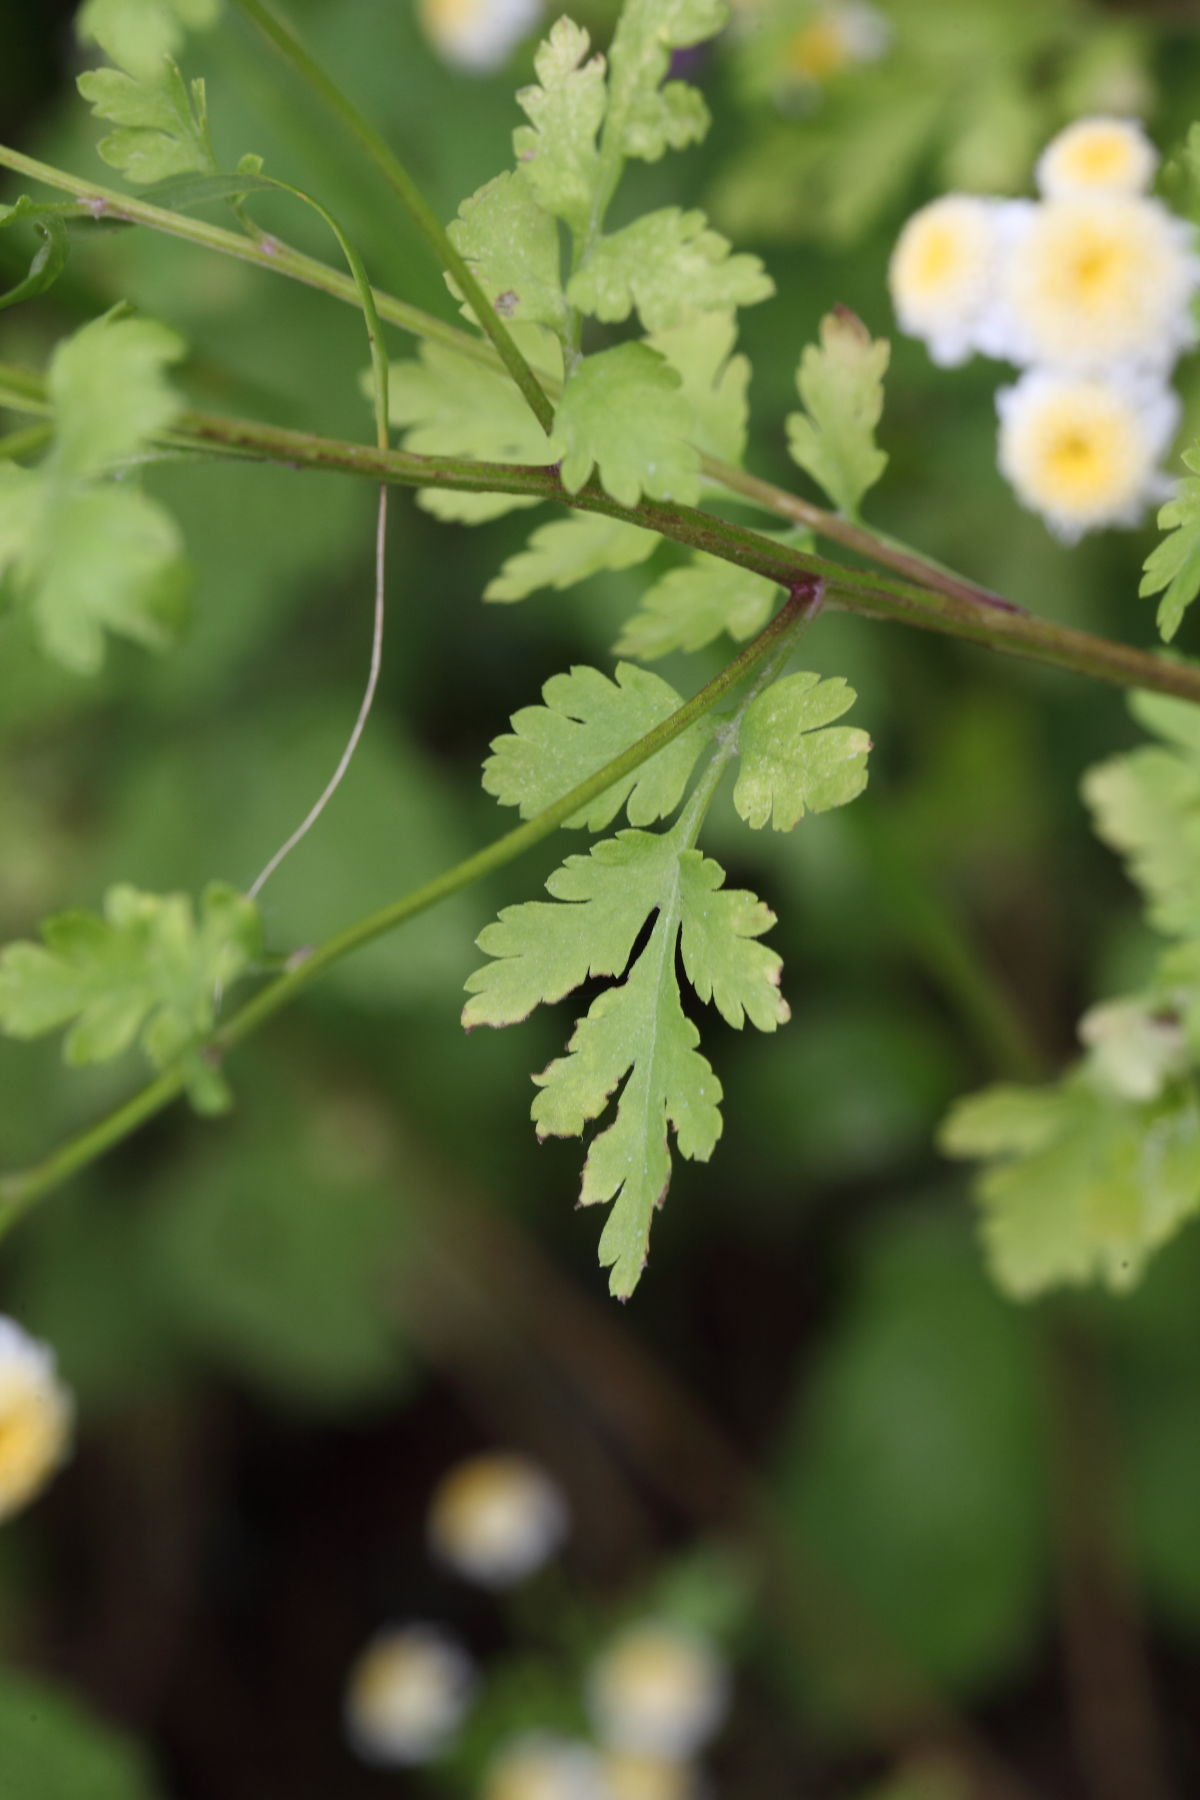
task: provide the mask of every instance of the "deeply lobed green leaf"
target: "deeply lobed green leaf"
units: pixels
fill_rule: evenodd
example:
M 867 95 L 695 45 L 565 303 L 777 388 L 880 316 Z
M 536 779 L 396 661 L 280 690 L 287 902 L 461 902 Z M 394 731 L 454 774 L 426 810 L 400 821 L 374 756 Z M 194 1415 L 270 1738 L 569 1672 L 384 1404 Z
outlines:
M 581 666 L 551 678 L 543 687 L 544 706 L 526 707 L 513 716 L 514 733 L 496 738 L 484 767 L 483 786 L 503 804 L 517 806 L 523 818 L 532 817 L 674 714 L 683 703 L 678 693 L 659 677 L 625 662 L 617 666 L 615 683 L 595 669 Z M 694 765 L 711 738 L 711 725 L 701 719 L 565 822 L 570 826 L 601 830 L 626 806 L 631 825 L 642 826 L 669 815 L 679 804 Z
M 65 1060 L 76 1065 L 111 1060 L 138 1039 L 154 1066 L 165 1067 L 195 1046 L 213 1026 L 215 994 L 243 974 L 260 952 L 260 922 L 255 904 L 226 885 L 214 882 L 204 891 L 198 921 L 189 898 L 183 895 L 156 896 L 122 884 L 109 890 L 102 915 L 69 912 L 48 920 L 42 927 L 42 943 L 16 942 L 0 954 L 0 1028 L 9 1036 L 31 1039 L 70 1023 L 64 1047 Z M 206 1109 L 220 1100 L 223 1090 L 197 1056 L 190 1070 L 192 1094 Z
M 877 448 L 874 434 L 883 409 L 883 379 L 891 350 L 886 340 L 874 340 L 856 317 L 841 308 L 822 319 L 819 346 L 810 345 L 804 350 L 797 374 L 797 388 L 806 411 L 788 416 L 789 449 L 793 459 L 821 485 L 839 510 L 855 518 L 864 493 L 882 476 L 888 456 Z
M 740 769 L 733 800 L 740 815 L 755 829 L 771 823 L 776 830 L 791 830 L 807 811 L 820 812 L 851 802 L 866 786 L 870 737 L 860 729 L 834 727 L 830 724 L 852 706 L 857 695 L 841 678 L 822 680 L 813 673 L 798 673 L 774 684 L 750 704 L 739 730 Z
M 563 220 L 579 235 L 585 231 L 593 206 L 598 175 L 597 135 L 606 110 L 605 63 L 600 55 L 587 59 L 590 42 L 587 32 L 565 16 L 558 19 L 536 53 L 535 66 L 538 82 L 518 92 L 517 99 L 531 123 L 514 131 L 513 143 L 520 175 L 542 207 Z
M 618 232 L 601 239 L 568 285 L 569 302 L 605 322 L 621 322 L 636 308 L 647 332 L 664 331 L 678 326 L 694 312 L 724 312 L 770 298 L 775 288 L 758 257 L 746 254 L 731 255 L 728 239 L 708 227 L 704 213 L 669 207 L 648 214 Z
M 691 652 L 704 647 L 724 633 L 739 641 L 753 636 L 766 623 L 777 588 L 775 583 L 724 560 L 696 551 L 685 567 L 671 570 L 644 594 L 639 611 L 625 623 L 615 651 L 650 662 L 678 649 Z
M 566 589 L 603 570 L 620 570 L 637 565 L 652 554 L 659 541 L 656 533 L 598 513 L 580 513 L 543 525 L 533 532 L 526 549 L 509 558 L 485 590 L 484 600 L 506 602 L 521 600 L 540 588 Z
M 569 492 L 577 492 L 595 470 L 605 491 L 622 505 L 633 507 L 643 494 L 656 499 L 693 503 L 699 496 L 699 459 L 688 439 L 692 414 L 682 394 L 680 377 L 659 354 L 641 343 L 625 343 L 585 358 L 571 375 L 555 417 L 555 443 L 560 452 L 562 481 Z

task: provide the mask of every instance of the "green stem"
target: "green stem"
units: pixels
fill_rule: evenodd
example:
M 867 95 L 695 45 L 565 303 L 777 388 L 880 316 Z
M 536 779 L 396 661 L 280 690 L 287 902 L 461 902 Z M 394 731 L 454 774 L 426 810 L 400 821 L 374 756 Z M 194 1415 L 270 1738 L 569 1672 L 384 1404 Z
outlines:
M 1121 686 L 1161 693 L 1200 703 L 1200 668 L 1052 623 L 970 591 L 949 593 L 854 569 L 791 548 L 750 529 L 685 506 L 645 501 L 630 509 L 611 499 L 595 481 L 571 495 L 553 467 L 428 457 L 325 438 L 319 435 L 197 412 L 186 414 L 162 440 L 170 449 L 203 449 L 289 464 L 299 468 L 335 470 L 399 485 L 532 496 L 642 526 L 686 547 L 725 559 L 787 588 L 814 579 L 825 583 L 825 604 L 861 616 L 914 626 Z M 45 405 L 34 396 L 39 383 L 26 372 L 0 365 L 0 403 L 39 412 Z
M 813 604 L 813 587 L 806 582 L 797 586 L 780 612 L 718 675 L 672 715 L 548 808 L 430 881 L 343 929 L 303 956 L 293 958 L 286 972 L 261 990 L 210 1037 L 207 1050 L 221 1058 L 292 1001 L 319 975 L 349 954 L 514 860 L 562 826 L 571 816 L 662 749 L 719 702 L 781 644 L 789 644 L 794 626 Z M 115 1111 L 65 1143 L 33 1167 L 0 1177 L 0 1233 L 35 1203 L 128 1136 L 182 1093 L 186 1081 L 180 1068 L 166 1071 Z
M 70 175 L 0 144 L 0 165 L 81 199 L 93 219 L 134 223 L 300 282 L 342 302 L 358 306 L 359 300 L 354 280 L 319 260 L 305 255 L 268 236 L 255 240 Z M 763 507 L 927 586 L 961 598 L 974 598 L 1004 607 L 1006 602 L 905 547 L 715 458 L 703 454 L 700 464 L 706 477 Z M 440 344 L 480 366 L 494 371 L 498 355 L 491 344 L 379 290 L 372 290 L 380 318 L 422 340 Z M 545 371 L 536 372 L 544 392 L 556 398 L 562 385 Z
M 291 28 L 262 0 L 236 0 L 243 13 L 254 22 L 295 71 L 343 125 L 383 175 L 438 261 L 439 267 L 450 274 L 547 436 L 553 430 L 554 410 L 550 400 L 469 267 L 395 153 L 305 48 Z

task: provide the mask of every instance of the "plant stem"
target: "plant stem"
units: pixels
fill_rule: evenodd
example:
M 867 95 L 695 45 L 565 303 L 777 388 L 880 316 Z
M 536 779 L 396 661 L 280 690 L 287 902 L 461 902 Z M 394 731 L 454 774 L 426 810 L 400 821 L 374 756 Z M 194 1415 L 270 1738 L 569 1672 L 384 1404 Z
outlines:
M 310 951 L 291 959 L 286 972 L 263 988 L 209 1038 L 206 1051 L 220 1059 L 296 998 L 317 976 L 349 954 L 507 864 L 551 834 L 571 816 L 672 741 L 739 684 L 790 635 L 798 619 L 812 603 L 812 585 L 801 582 L 778 614 L 719 674 L 672 715 L 553 804 L 471 856 L 393 902 L 357 920 Z M 185 1085 L 183 1071 L 178 1067 L 165 1072 L 117 1109 L 59 1147 L 35 1166 L 0 1177 L 0 1234 L 36 1202 L 122 1140 L 179 1096 Z
M 81 199 L 94 219 L 138 224 L 300 282 L 346 304 L 360 305 L 354 281 L 339 271 L 268 236 L 252 239 L 78 178 L 0 145 L 0 165 Z M 933 589 L 1005 608 L 1011 604 L 882 534 L 830 512 L 716 458 L 702 454 L 700 467 L 708 478 L 747 499 Z M 480 366 L 495 370 L 498 353 L 487 339 L 474 336 L 381 290 L 372 290 L 380 318 L 422 340 L 441 344 Z M 556 398 L 562 384 L 540 369 L 535 375 L 544 393 Z
M 451 275 L 512 378 L 548 436 L 553 429 L 554 409 L 539 381 L 468 266 L 393 150 L 309 53 L 292 29 L 262 0 L 236 0 L 242 12 L 254 22 L 295 71 L 342 124 L 383 175 L 442 268 Z
M 748 528 L 686 506 L 645 501 L 630 509 L 611 499 L 594 480 L 572 495 L 566 491 L 555 467 L 420 456 L 195 411 L 184 415 L 161 441 L 169 448 L 256 457 L 301 468 L 334 470 L 400 485 L 533 496 L 647 528 L 687 547 L 730 561 L 789 589 L 800 581 L 820 580 L 825 586 L 825 605 L 858 615 L 915 626 L 1120 686 L 1161 693 L 1200 703 L 1200 668 L 1046 621 L 968 589 L 951 593 L 853 569 L 789 547 Z M 0 403 L 36 413 L 45 411 L 36 376 L 0 364 Z

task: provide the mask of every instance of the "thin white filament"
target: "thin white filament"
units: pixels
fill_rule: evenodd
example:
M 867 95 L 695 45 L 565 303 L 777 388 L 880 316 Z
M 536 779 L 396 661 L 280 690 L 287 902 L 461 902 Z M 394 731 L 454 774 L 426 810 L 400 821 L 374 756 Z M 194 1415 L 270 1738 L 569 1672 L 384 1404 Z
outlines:
M 325 788 L 301 823 L 272 856 L 247 890 L 249 898 L 256 899 L 265 884 L 316 823 L 339 787 L 351 763 L 372 709 L 382 664 L 388 489 L 381 485 L 376 530 L 374 616 L 369 673 L 356 720 L 338 763 Z

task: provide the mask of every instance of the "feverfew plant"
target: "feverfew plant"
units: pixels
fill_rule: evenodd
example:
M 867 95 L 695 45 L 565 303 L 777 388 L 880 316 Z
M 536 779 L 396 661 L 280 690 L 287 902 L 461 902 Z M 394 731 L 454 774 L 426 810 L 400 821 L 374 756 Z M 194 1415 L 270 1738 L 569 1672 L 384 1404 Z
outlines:
M 184 585 L 182 534 L 138 480 L 158 460 L 237 458 L 350 472 L 379 486 L 370 657 L 362 703 L 327 786 L 246 892 L 215 881 L 196 899 L 114 884 L 98 909 L 59 913 L 0 957 L 0 1028 L 18 1038 L 65 1028 L 68 1062 L 104 1063 L 133 1048 L 151 1063 L 149 1086 L 42 1163 L 4 1178 L 4 1206 L 15 1216 L 184 1091 L 203 1112 L 229 1104 L 228 1055 L 332 965 L 563 828 L 578 834 L 538 895 L 510 900 L 482 933 L 462 1022 L 501 1030 L 574 996 L 556 1054 L 533 1076 L 536 1135 L 585 1138 L 578 1200 L 607 1209 L 599 1256 L 619 1297 L 636 1289 L 676 1159 L 708 1160 L 723 1130 L 720 1057 L 701 1042 L 712 1018 L 770 1035 L 791 1018 L 772 909 L 701 848 L 718 792 L 751 831 L 788 832 L 862 794 L 872 745 L 845 679 L 793 665 L 826 606 L 933 628 L 1156 693 L 1171 750 L 1099 775 L 1099 823 L 1154 893 L 1172 862 L 1145 798 L 1170 755 L 1190 783 L 1195 744 L 1179 713 L 1200 695 L 1194 670 L 1044 623 L 870 524 L 864 514 L 888 467 L 885 389 L 890 347 L 832 296 L 813 343 L 797 346 L 797 410 L 780 423 L 792 460 L 822 498 L 786 492 L 745 469 L 750 364 L 738 345 L 739 312 L 773 296 L 770 273 L 693 208 L 661 203 L 639 217 L 620 191 L 627 170 L 699 143 L 710 125 L 705 96 L 680 74 L 729 22 L 724 0 L 628 0 L 604 49 L 570 16 L 551 22 L 516 99 L 511 159 L 441 224 L 406 168 L 267 0 L 236 4 L 363 150 L 437 258 L 461 322 L 439 320 L 372 286 L 358 248 L 323 202 L 272 177 L 256 153 L 228 152 L 211 131 L 205 91 L 172 61 L 213 8 L 147 0 L 143 31 L 125 0 L 92 0 L 80 24 L 109 60 L 79 83 L 104 131 L 97 150 L 127 185 L 115 190 L 3 150 L 0 162 L 65 200 L 21 198 L 0 224 L 38 237 L 28 273 L 7 300 L 33 302 L 60 274 L 75 239 L 111 220 L 181 238 L 358 307 L 369 346 L 373 441 L 357 443 L 189 408 L 182 342 L 169 326 L 110 310 L 60 343 L 43 374 L 0 369 L 0 400 L 34 421 L 0 463 L 0 562 L 14 606 L 47 656 L 85 677 L 99 669 L 113 635 L 164 651 L 178 629 Z M 1191 227 L 1146 193 L 1154 158 L 1140 128 L 1100 116 L 1074 124 L 1041 154 L 1039 201 L 947 194 L 908 221 L 891 262 L 897 317 L 944 364 L 985 353 L 1023 371 L 1001 395 L 1001 466 L 1021 497 L 1064 538 L 1137 518 L 1154 493 L 1179 410 L 1166 380 L 1193 336 L 1190 312 L 1200 274 Z M 517 822 L 488 846 L 317 944 L 271 943 L 259 893 L 330 802 L 366 728 L 384 653 L 386 490 L 397 485 L 454 528 L 548 505 L 484 595 L 504 605 L 657 559 L 604 667 L 580 662 L 514 699 L 510 730 L 493 719 L 483 787 Z M 1152 1035 L 1127 1023 L 1164 1008 L 1191 1045 L 1190 924 L 1145 998 L 1091 1017 L 1083 1065 L 1053 1102 L 967 1103 L 946 1130 L 950 1152 L 1007 1159 L 983 1183 L 999 1277 L 1015 1290 L 1137 1264 L 1200 1203 L 1200 1150 L 1192 1147 L 1191 1063 L 1128 1076 Z M 1192 483 L 1173 500 L 1149 571 L 1171 630 L 1200 582 Z M 1096 1115 L 1122 1134 L 1127 1201 L 1119 1234 L 1060 1174 L 1077 1153 L 1087 1189 Z M 461 30 L 478 67 L 497 59 L 532 20 L 524 8 L 476 10 L 429 3 L 427 27 Z M 299 253 L 257 221 L 264 194 L 305 203 L 335 240 L 344 268 Z M 892 52 L 861 9 L 832 5 L 805 12 L 805 29 L 856 29 L 859 59 Z M 1041 1183 L 1076 1200 L 1051 1246 L 1024 1207 Z M 409 333 L 413 354 L 391 358 L 386 331 Z M 724 659 L 691 678 L 684 655 Z M 672 654 L 671 680 L 646 666 Z

